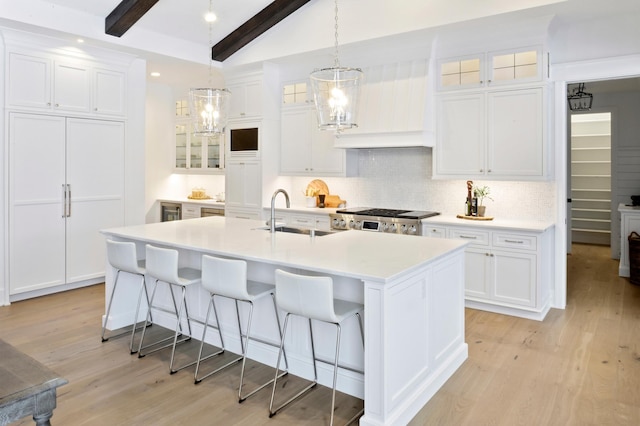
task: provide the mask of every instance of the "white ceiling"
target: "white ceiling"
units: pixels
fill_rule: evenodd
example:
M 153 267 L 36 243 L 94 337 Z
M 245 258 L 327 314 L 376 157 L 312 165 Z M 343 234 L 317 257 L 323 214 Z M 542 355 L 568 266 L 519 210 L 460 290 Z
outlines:
M 162 74 L 159 82 L 171 85 L 184 83 L 184 75 L 200 75 L 207 81 L 210 50 L 210 45 L 215 44 L 269 4 L 273 0 L 212 0 L 211 5 L 218 18 L 210 30 L 203 17 L 210 5 L 210 0 L 159 0 L 121 39 L 104 34 L 104 19 L 122 0 L 0 0 L 0 24 L 55 35 L 80 35 L 89 43 L 132 52 L 147 59 L 148 71 L 159 70 Z M 375 54 L 383 45 L 382 40 L 395 39 L 395 43 L 403 43 L 411 38 L 415 40 L 417 31 L 439 31 L 484 19 L 513 25 L 517 18 L 528 17 L 554 16 L 554 25 L 563 25 L 576 20 L 590 20 L 616 13 L 640 10 L 639 0 L 518 0 L 366 0 L 339 0 L 341 52 L 358 49 Z M 263 60 L 296 60 L 303 53 L 314 55 L 329 55 L 333 46 L 333 19 L 334 5 L 332 0 L 312 0 L 304 6 L 222 64 L 213 62 L 214 74 L 221 78 L 220 68 L 253 61 L 257 63 Z

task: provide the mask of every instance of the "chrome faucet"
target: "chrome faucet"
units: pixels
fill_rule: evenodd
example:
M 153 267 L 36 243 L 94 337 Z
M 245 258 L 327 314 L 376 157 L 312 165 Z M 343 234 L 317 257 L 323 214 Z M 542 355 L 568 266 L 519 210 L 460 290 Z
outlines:
M 270 232 L 273 233 L 275 232 L 275 202 L 276 196 L 280 193 L 284 194 L 286 201 L 286 207 L 290 209 L 290 201 L 288 193 L 283 189 L 277 189 L 273 194 L 271 200 L 271 212 L 270 223 Z

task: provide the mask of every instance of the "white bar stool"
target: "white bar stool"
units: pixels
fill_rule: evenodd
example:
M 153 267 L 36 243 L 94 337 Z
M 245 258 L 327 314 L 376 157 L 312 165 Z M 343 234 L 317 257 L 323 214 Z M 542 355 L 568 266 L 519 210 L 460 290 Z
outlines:
M 228 259 L 203 255 L 202 260 L 202 287 L 210 293 L 210 302 L 205 319 L 205 323 L 194 377 L 196 385 L 204 379 L 242 360 L 238 398 L 240 403 L 265 387 L 272 383 L 275 379 L 269 380 L 243 397 L 242 391 L 247 352 L 250 339 L 276 347 L 280 345 L 250 336 L 254 304 L 258 300 L 264 297 L 271 296 L 274 309 L 275 318 L 280 340 L 282 340 L 282 333 L 274 296 L 275 286 L 264 283 L 247 280 L 247 264 L 244 260 Z M 198 374 L 201 362 L 215 356 L 225 352 L 225 346 L 219 323 L 215 300 L 216 296 L 232 299 L 235 303 L 236 316 L 241 346 L 242 355 L 232 360 L 199 378 Z M 210 325 L 218 330 L 221 346 L 220 350 L 203 358 L 202 354 L 211 311 L 213 311 L 216 321 L 216 325 Z M 246 302 L 249 306 L 249 311 L 245 333 L 242 332 L 238 302 Z M 287 374 L 288 365 L 285 353 L 285 370 L 279 377 Z
M 201 271 L 193 268 L 178 268 L 178 250 L 162 248 L 146 244 L 146 270 L 149 277 L 155 279 L 148 312 L 147 321 L 149 321 L 152 309 L 155 309 L 176 315 L 176 324 L 174 336 L 159 340 L 153 343 L 143 346 L 146 327 L 143 330 L 138 349 L 139 358 L 167 347 L 172 346 L 170 369 L 171 374 L 196 363 L 195 361 L 174 369 L 174 358 L 177 343 L 181 343 L 190 340 L 192 336 L 191 323 L 192 319 L 189 315 L 186 298 L 186 288 L 201 282 Z M 153 304 L 159 281 L 167 284 L 173 303 L 173 311 L 164 308 Z M 173 338 L 173 342 L 153 349 L 143 355 L 142 350 L 151 347 L 156 346 Z M 180 306 L 178 307 L 174 293 L 174 286 L 181 290 Z M 188 329 L 188 337 L 184 335 L 182 328 L 183 310 Z M 182 339 L 178 340 L 181 335 Z
M 333 425 L 338 368 L 348 368 L 339 365 L 339 355 L 341 328 L 341 324 L 348 318 L 355 315 L 358 319 L 362 340 L 364 348 L 364 334 L 362 320 L 360 313 L 364 309 L 364 305 L 333 298 L 333 280 L 329 277 L 299 275 L 277 269 L 275 273 L 276 293 L 276 302 L 278 307 L 286 313 L 284 324 L 283 335 L 278 359 L 269 409 L 269 417 L 273 417 L 277 412 L 299 397 L 303 395 L 317 384 L 317 374 L 316 361 L 332 364 L 316 357 L 313 339 L 312 319 L 336 325 L 336 348 L 333 366 L 334 367 L 330 424 Z M 280 357 L 284 350 L 284 343 L 290 315 L 296 315 L 308 319 L 314 370 L 314 381 L 274 410 L 273 406 L 278 376 L 278 368 Z M 363 408 L 345 424 L 351 424 L 363 414 Z
M 145 260 L 138 260 L 137 258 L 135 242 L 120 242 L 107 239 L 107 256 L 109 264 L 116 269 L 116 273 L 102 329 L 101 339 L 103 343 L 112 338 L 120 337 L 129 333 L 128 331 L 107 337 L 105 337 L 106 331 L 106 323 L 108 322 L 113 301 L 121 272 L 137 275 L 141 277 L 141 282 L 136 310 L 131 331 L 130 352 L 132 354 L 137 353 L 133 349 L 134 336 L 136 331 L 143 327 L 137 327 L 139 312 L 143 292 L 146 296 L 147 308 L 149 305 L 149 298 L 145 282 Z

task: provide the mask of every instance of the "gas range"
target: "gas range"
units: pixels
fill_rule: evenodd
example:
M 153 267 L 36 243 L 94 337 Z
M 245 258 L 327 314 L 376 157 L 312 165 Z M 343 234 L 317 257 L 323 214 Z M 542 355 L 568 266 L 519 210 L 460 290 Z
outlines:
M 439 212 L 404 210 L 373 208 L 351 208 L 337 210 L 335 214 L 330 214 L 331 224 L 331 229 L 350 229 L 377 232 L 396 233 L 410 235 L 422 235 L 421 219 L 433 216 L 439 215 Z

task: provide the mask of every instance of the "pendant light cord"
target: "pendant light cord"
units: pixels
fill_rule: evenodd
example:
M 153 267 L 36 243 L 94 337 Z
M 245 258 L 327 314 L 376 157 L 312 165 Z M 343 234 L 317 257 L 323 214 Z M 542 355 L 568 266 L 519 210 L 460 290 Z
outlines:
M 212 86 L 212 52 L 211 50 L 213 45 L 212 34 L 212 20 L 210 19 L 208 23 L 208 34 L 209 38 L 208 51 L 209 62 L 208 83 L 208 87 L 211 88 Z M 212 4 L 213 0 L 209 0 L 209 15 L 212 16 L 213 10 Z
M 335 61 L 334 59 L 335 68 L 339 68 L 339 61 L 338 56 L 339 58 L 338 43 L 338 0 L 335 0 Z

